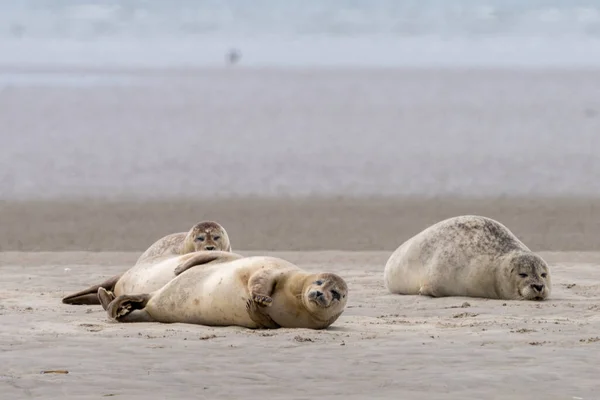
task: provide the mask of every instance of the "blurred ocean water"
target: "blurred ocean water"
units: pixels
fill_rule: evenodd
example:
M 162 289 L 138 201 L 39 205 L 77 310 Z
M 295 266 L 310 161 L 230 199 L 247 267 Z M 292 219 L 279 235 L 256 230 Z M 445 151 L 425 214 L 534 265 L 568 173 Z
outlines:
M 225 53 L 232 48 L 240 49 L 245 65 L 348 65 L 371 66 L 420 65 L 509 65 L 526 66 L 549 65 L 596 65 L 600 63 L 600 0 L 328 0 L 259 0 L 255 1 L 235 0 L 94 0 L 0 0 L 0 64 L 139 66 L 223 65 Z
M 71 196 L 136 196 L 293 195 L 600 195 L 600 69 L 600 0 L 511 0 L 323 0 L 251 1 L 233 0 L 103 0 L 0 0 L 0 198 L 41 198 Z M 265 70 L 238 68 L 172 69 L 168 67 L 224 66 L 226 54 L 232 47 L 242 52 L 241 66 L 268 66 Z M 513 66 L 513 70 L 424 69 L 420 66 L 496 67 Z M 343 66 L 402 66 L 416 69 L 347 69 Z M 161 71 L 147 71 L 139 67 L 167 67 Z
M 510 195 L 600 195 L 600 71 L 402 70 L 261 70 L 229 68 L 180 73 L 89 74 L 31 74 L 30 78 L 0 88 L 0 198 L 41 198 L 71 196 L 138 197 L 261 195 L 463 195 L 467 196 Z

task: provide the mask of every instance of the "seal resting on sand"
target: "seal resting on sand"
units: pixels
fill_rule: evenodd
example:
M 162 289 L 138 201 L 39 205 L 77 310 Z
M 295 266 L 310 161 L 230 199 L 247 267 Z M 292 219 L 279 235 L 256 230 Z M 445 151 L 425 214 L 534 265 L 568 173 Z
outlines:
M 165 236 L 154 243 L 139 257 L 133 269 L 127 272 L 131 277 L 132 273 L 153 275 L 150 286 L 147 286 L 145 291 L 150 291 L 157 285 L 166 283 L 163 278 L 175 276 L 160 274 L 160 280 L 152 271 L 162 271 L 163 265 L 157 265 L 158 261 L 197 251 L 205 250 L 210 251 L 216 250 L 232 252 L 230 240 L 226 231 L 219 223 L 212 221 L 204 221 L 194 225 L 188 232 L 175 233 Z M 98 288 L 102 287 L 110 291 L 114 291 L 116 284 L 124 274 L 118 274 L 101 283 L 67 296 L 62 299 L 63 304 L 80 305 L 100 305 L 97 295 Z M 133 294 L 130 292 L 123 292 L 122 294 Z M 134 284 L 140 281 L 129 281 Z M 135 268 L 143 264 L 142 268 Z
M 540 256 L 534 253 L 517 238 L 510 230 L 500 223 L 487 217 L 467 215 L 446 219 L 431 226 L 404 242 L 391 256 L 387 262 L 384 271 L 384 284 L 391 293 L 410 295 L 420 294 L 434 297 L 461 296 L 511 300 L 544 300 L 551 294 L 551 277 L 548 265 Z
M 213 326 L 238 326 L 250 328 L 297 328 L 324 329 L 331 325 L 343 312 L 346 306 L 348 289 L 344 279 L 332 273 L 309 273 L 282 259 L 264 256 L 249 257 L 233 260 L 223 260 L 219 265 L 202 267 L 210 257 L 205 253 L 195 255 L 175 270 L 177 277 L 153 293 L 119 296 L 114 299 L 101 288 L 97 292 L 110 319 L 122 322 L 144 322 L 185 323 Z
M 205 250 L 171 257 L 160 260 L 150 261 L 137 264 L 124 273 L 113 277 L 101 283 L 65 297 L 61 301 L 66 304 L 87 305 L 100 305 L 101 303 L 98 297 L 98 289 L 103 288 L 111 292 L 116 296 L 127 294 L 147 293 L 157 290 L 177 276 L 174 271 L 177 266 L 199 254 L 205 254 L 206 263 L 217 263 L 244 257 L 236 253 L 213 250 L 209 251 Z
M 196 251 L 205 250 L 218 250 L 232 252 L 230 240 L 226 231 L 219 223 L 212 221 L 203 221 L 195 225 L 187 232 L 174 233 L 163 237 L 151 245 L 138 259 L 136 264 L 163 257 L 168 256 L 180 255 Z

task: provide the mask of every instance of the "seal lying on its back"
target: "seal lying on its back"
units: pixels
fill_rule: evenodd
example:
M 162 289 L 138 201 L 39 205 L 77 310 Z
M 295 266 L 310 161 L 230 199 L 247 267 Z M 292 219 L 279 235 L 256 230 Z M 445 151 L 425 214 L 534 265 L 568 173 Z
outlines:
M 182 263 L 200 254 L 204 255 L 205 263 L 218 263 L 244 257 L 235 253 L 211 250 L 213 251 L 200 251 L 167 258 L 163 260 L 156 260 L 154 263 L 150 262 L 138 264 L 133 267 L 124 273 L 116 276 L 100 284 L 91 287 L 63 298 L 62 302 L 66 304 L 84 304 L 88 305 L 93 304 L 101 304 L 98 294 L 98 290 L 102 288 L 114 293 L 115 296 L 126 294 L 148 293 L 157 290 L 176 277 L 174 270 Z
M 130 275 L 124 282 L 139 284 L 145 278 L 152 283 L 144 288 L 143 292 L 152 291 L 168 282 L 165 278 L 173 278 L 168 267 L 166 267 L 168 274 L 164 275 L 160 271 L 164 271 L 165 265 L 157 263 L 158 261 L 197 251 L 206 250 L 210 251 L 217 250 L 231 252 L 230 240 L 225 229 L 215 221 L 203 221 L 193 226 L 189 232 L 170 234 L 160 239 L 151 245 L 138 259 L 134 267 L 125 273 Z M 63 304 L 80 305 L 100 305 L 97 295 L 98 288 L 102 287 L 110 291 L 114 290 L 117 283 L 125 274 L 118 274 L 99 284 L 73 294 L 69 295 L 62 299 Z M 126 291 L 122 294 L 132 293 Z M 128 280 L 134 277 L 134 281 Z
M 403 243 L 391 256 L 386 264 L 384 272 L 384 284 L 391 293 L 411 295 L 420 294 L 434 297 L 455 296 L 462 296 L 512 300 L 545 300 L 551 293 L 551 279 L 548 265 L 542 258 L 531 251 L 507 228 L 497 221 L 482 216 L 459 216 L 436 223 Z
M 166 256 L 170 256 L 186 254 L 194 251 L 207 250 L 218 250 L 231 252 L 232 251 L 229 237 L 225 229 L 219 224 L 213 221 L 204 221 L 195 225 L 187 232 L 176 233 L 168 235 L 158 240 L 149 247 L 139 258 L 136 263 L 137 264 L 158 258 L 163 258 Z
M 324 329 L 331 325 L 343 312 L 347 301 L 347 285 L 341 277 L 331 273 L 308 273 L 289 262 L 278 258 L 262 256 L 248 257 L 231 261 L 225 260 L 217 266 L 198 267 L 206 262 L 208 254 L 198 254 L 176 269 L 177 277 L 155 292 L 135 295 L 124 295 L 114 298 L 101 287 L 97 292 L 110 318 L 122 322 L 145 322 L 186 323 L 213 326 L 240 326 L 250 328 L 297 328 Z

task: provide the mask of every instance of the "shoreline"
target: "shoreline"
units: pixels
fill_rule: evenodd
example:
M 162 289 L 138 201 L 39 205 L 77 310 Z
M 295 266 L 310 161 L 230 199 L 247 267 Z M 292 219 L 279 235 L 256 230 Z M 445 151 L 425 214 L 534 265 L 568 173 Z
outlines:
M 534 251 L 597 251 L 600 247 L 597 240 L 600 235 L 600 198 L 512 197 L 497 198 L 413 197 L 300 197 L 272 198 L 243 196 L 232 198 L 178 198 L 167 200 L 105 200 L 95 199 L 39 201 L 0 201 L 0 251 L 113 251 L 140 252 L 168 233 L 187 231 L 197 222 L 204 220 L 216 220 L 227 229 L 234 249 L 270 251 L 393 251 L 404 241 L 432 224 L 453 216 L 469 214 L 483 215 L 497 220 L 504 224 Z
M 600 71 L 600 65 L 525 65 L 521 66 L 503 65 L 424 65 L 420 66 L 406 65 L 369 65 L 365 66 L 357 65 L 242 65 L 175 65 L 171 66 L 149 65 L 105 65 L 99 66 L 67 64 L 11 63 L 0 63 L 0 74 L 53 74 L 57 75 L 76 74 L 89 74 L 107 76 L 131 75 L 144 78 L 167 78 L 171 79 L 175 77 L 188 78 L 196 77 L 200 74 L 230 74 L 234 75 L 265 74 L 330 74 L 336 78 L 340 74 L 356 74 L 367 75 L 372 74 L 378 78 L 380 74 L 425 75 L 438 73 L 470 76 L 472 73 L 521 75 L 538 77 L 542 74 L 576 74 L 587 73 L 597 75 Z

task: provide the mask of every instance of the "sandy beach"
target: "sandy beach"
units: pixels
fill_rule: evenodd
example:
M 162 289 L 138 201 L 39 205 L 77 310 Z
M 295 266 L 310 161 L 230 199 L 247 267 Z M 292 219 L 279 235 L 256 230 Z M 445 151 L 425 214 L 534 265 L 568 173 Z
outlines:
M 596 399 L 599 388 L 596 365 L 600 352 L 600 317 L 600 277 L 596 272 L 600 257 L 598 252 L 542 252 L 542 256 L 552 265 L 553 291 L 550 300 L 540 303 L 461 298 L 434 299 L 417 296 L 397 296 L 386 293 L 380 277 L 389 252 L 239 252 L 245 255 L 271 254 L 288 259 L 309 270 L 327 269 L 343 276 L 350 286 L 348 309 L 333 326 L 324 331 L 292 330 L 287 329 L 255 331 L 234 327 L 216 328 L 179 324 L 119 324 L 108 321 L 100 306 L 67 306 L 59 302 L 62 296 L 127 269 L 137 259 L 138 252 L 1 252 L 0 310 L 2 323 L 0 329 L 0 385 L 3 399 L 98 399 L 108 397 L 128 399 L 205 398 L 209 399 L 258 398 L 308 399 L 316 397 L 353 399 L 374 398 L 486 399 Z M 46 370 L 67 370 L 69 374 L 40 374 Z
M 406 398 L 441 399 L 598 399 L 600 276 L 600 215 L 598 70 L 332 70 L 206 69 L 151 71 L 65 71 L 46 74 L 18 69 L 0 71 L 0 272 L 0 397 L 9 399 L 192 398 L 222 399 L 249 398 L 327 399 Z M 193 224 L 210 218 L 227 228 L 234 250 L 242 254 L 276 254 L 310 270 L 328 270 L 342 275 L 350 285 L 349 308 L 331 328 L 324 331 L 288 330 L 261 331 L 181 325 L 110 323 L 101 307 L 65 306 L 60 301 L 63 296 L 128 269 L 149 245 L 167 233 L 187 231 Z M 553 295 L 542 303 L 455 298 L 435 299 L 387 294 L 382 283 L 383 265 L 400 243 L 437 221 L 460 214 L 480 214 L 499 220 L 552 265 Z M 45 370 L 67 370 L 69 374 L 40 374 Z
M 600 151 L 600 3 L 591 1 L 410 1 L 260 2 L 179 0 L 175 1 L 24 0 L 0 3 L 0 399 L 249 399 L 600 400 Z M 101 306 L 66 306 L 60 298 L 129 269 L 144 250 L 164 235 L 184 231 L 207 219 L 225 226 L 235 252 L 245 255 L 277 255 L 309 271 L 334 271 L 349 284 L 349 303 L 343 315 L 327 330 L 256 330 L 159 323 L 125 324 L 110 322 Z M 382 285 L 385 261 L 401 243 L 436 222 L 466 213 L 496 218 L 551 265 L 553 288 L 549 300 L 538 302 L 391 295 Z

